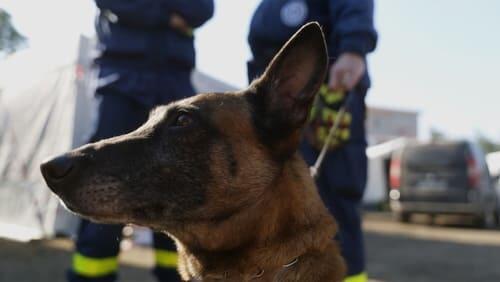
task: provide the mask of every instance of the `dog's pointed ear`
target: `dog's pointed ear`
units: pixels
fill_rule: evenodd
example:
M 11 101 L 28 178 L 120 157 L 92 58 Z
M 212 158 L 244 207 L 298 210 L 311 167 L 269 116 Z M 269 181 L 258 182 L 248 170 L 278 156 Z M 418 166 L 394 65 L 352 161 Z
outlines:
M 258 125 L 259 130 L 268 131 L 266 138 L 276 139 L 267 141 L 272 142 L 288 138 L 292 135 L 300 135 L 300 130 L 307 120 L 314 97 L 324 80 L 328 67 L 328 58 L 324 35 L 318 23 L 314 22 L 305 25 L 298 31 L 291 38 L 282 48 L 267 67 L 263 75 L 252 83 L 251 87 L 254 91 L 254 96 L 257 119 L 261 121 Z

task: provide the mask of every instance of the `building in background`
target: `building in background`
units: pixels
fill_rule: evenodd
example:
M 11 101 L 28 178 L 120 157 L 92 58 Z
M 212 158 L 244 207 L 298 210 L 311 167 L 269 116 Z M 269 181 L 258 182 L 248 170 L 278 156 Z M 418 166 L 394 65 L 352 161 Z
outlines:
M 415 111 L 404 111 L 378 107 L 368 107 L 367 112 L 366 130 L 367 130 L 367 140 L 369 145 L 374 145 L 390 141 L 402 137 L 410 139 L 417 139 L 418 135 L 418 113 Z

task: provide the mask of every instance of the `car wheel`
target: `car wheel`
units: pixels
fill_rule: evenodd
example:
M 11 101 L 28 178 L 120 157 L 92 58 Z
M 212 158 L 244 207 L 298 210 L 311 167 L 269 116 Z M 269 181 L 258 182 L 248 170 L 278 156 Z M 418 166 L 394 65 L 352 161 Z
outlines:
M 436 225 L 436 216 L 437 218 L 436 214 L 429 214 L 428 216 L 429 220 L 428 223 L 431 227 L 432 226 Z
M 494 210 L 493 212 L 489 211 L 485 211 L 484 214 L 479 217 L 478 223 L 479 227 L 487 229 L 491 229 L 495 227 L 496 226 L 497 218 L 496 220 L 497 214 Z
M 396 220 L 403 223 L 407 223 L 410 222 L 411 216 L 411 214 L 407 212 L 399 212 L 394 214 Z
M 500 207 L 497 207 L 495 214 L 495 223 L 497 227 L 500 227 Z

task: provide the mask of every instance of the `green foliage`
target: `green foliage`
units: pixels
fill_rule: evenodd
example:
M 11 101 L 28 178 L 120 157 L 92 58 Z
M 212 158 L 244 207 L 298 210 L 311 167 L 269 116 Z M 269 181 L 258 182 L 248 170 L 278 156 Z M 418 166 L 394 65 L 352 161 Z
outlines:
M 493 152 L 500 151 L 500 143 L 495 142 L 483 135 L 479 134 L 476 138 L 477 142 L 482 149 L 485 153 L 489 153 Z
M 431 137 L 431 141 L 443 141 L 447 139 L 445 134 L 441 131 L 435 128 L 431 128 L 430 133 Z
M 479 132 L 476 133 L 475 141 L 481 148 L 485 154 L 493 152 L 500 151 L 500 142 L 495 141 L 490 139 L 484 135 Z M 431 137 L 431 141 L 444 141 L 449 140 L 445 134 L 441 131 L 435 128 L 431 128 L 430 133 Z
M 0 53 L 9 54 L 15 52 L 18 48 L 22 47 L 25 42 L 26 42 L 26 38 L 17 31 L 12 24 L 10 14 L 0 8 Z

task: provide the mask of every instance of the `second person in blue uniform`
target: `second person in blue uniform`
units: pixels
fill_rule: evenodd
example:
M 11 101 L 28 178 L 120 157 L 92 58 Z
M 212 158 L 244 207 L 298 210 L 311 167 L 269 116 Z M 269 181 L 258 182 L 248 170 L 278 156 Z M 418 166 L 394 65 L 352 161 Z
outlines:
M 336 135 L 325 158 L 316 182 L 322 199 L 339 224 L 339 239 L 343 255 L 348 267 L 348 276 L 345 281 L 354 282 L 367 282 L 361 225 L 360 206 L 367 175 L 366 141 L 364 125 L 365 115 L 365 98 L 370 82 L 366 68 L 366 54 L 374 50 L 376 45 L 377 35 L 373 25 L 373 0 L 262 0 L 253 16 L 248 38 L 253 58 L 248 64 L 249 81 L 259 76 L 278 50 L 295 31 L 308 21 L 318 21 L 324 29 L 330 58 L 330 71 L 313 107 L 312 120 L 300 150 L 310 166 L 314 164 L 332 123 L 345 100 L 346 95 L 350 95 L 347 115 L 342 119 L 341 128 Z

